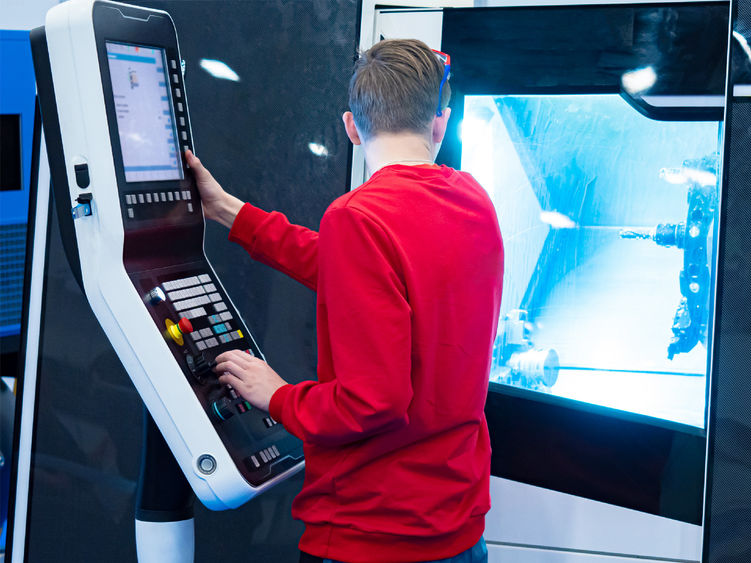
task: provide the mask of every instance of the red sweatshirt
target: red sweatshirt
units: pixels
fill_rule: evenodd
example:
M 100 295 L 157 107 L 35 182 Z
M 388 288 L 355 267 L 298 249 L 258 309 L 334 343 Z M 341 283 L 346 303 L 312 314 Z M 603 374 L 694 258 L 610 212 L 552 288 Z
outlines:
M 240 243 L 255 259 L 272 266 L 317 291 L 318 380 L 281 387 L 271 399 L 270 415 L 304 443 L 306 465 L 304 485 L 293 505 L 293 516 L 306 524 L 299 548 L 313 555 L 352 563 L 423 561 L 451 557 L 477 543 L 484 530 L 484 515 L 489 509 L 490 446 L 484 413 L 492 344 L 496 334 L 502 287 L 503 251 L 497 217 L 487 193 L 470 175 L 447 167 L 391 165 L 380 170 L 363 186 L 337 199 L 323 215 L 319 233 L 290 223 L 281 213 L 267 213 L 246 203 L 233 223 L 230 240 Z

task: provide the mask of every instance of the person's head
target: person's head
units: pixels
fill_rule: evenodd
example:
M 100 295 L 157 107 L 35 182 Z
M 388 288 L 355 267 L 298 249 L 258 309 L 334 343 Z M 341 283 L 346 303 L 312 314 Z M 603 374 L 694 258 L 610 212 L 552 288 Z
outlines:
M 351 111 L 344 114 L 344 122 L 350 139 L 356 144 L 363 142 L 367 148 L 368 142 L 379 135 L 387 134 L 392 135 L 406 134 L 422 136 L 433 145 L 439 144 L 443 137 L 450 111 L 447 107 L 451 94 L 448 80 L 444 83 L 439 101 L 439 91 L 444 75 L 444 63 L 424 42 L 411 39 L 382 40 L 362 54 L 356 63 L 349 87 L 349 106 Z M 440 107 L 442 115 L 436 116 Z

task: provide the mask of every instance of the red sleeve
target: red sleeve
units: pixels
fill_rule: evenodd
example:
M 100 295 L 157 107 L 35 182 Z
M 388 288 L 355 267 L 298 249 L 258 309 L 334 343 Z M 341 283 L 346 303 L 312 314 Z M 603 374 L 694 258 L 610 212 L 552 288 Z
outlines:
M 390 237 L 379 225 L 362 213 L 349 207 L 328 211 L 322 220 L 319 253 L 320 273 L 318 290 L 319 338 L 319 350 L 331 349 L 331 359 L 320 361 L 319 382 L 309 381 L 280 388 L 271 399 L 270 410 L 272 417 L 283 424 L 289 432 L 307 442 L 328 446 L 343 445 L 383 431 L 400 427 L 408 423 L 407 410 L 412 398 L 411 371 L 411 310 L 406 299 L 406 290 L 395 267 L 398 263 Z
M 247 250 L 251 257 L 284 273 L 315 291 L 317 286 L 318 270 L 318 232 L 300 226 L 291 224 L 283 214 L 276 212 L 268 213 L 247 203 L 241 209 L 234 221 L 229 236 L 229 240 L 237 243 Z

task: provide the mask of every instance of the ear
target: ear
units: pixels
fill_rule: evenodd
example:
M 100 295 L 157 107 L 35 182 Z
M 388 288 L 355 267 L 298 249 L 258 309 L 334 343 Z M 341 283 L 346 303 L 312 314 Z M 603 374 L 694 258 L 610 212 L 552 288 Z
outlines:
M 355 145 L 360 145 L 362 142 L 358 132 L 355 125 L 354 118 L 352 112 L 348 111 L 342 115 L 342 118 L 347 135 L 351 141 Z
M 438 146 L 442 142 L 446 132 L 447 125 L 451 112 L 451 108 L 448 107 L 442 110 L 442 116 L 436 116 L 433 121 L 432 138 L 434 144 Z

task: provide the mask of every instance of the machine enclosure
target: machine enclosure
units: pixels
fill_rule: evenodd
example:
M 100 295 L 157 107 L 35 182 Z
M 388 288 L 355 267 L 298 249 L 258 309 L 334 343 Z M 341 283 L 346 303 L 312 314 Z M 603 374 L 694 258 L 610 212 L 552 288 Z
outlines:
M 73 221 L 80 265 L 80 278 L 89 304 L 194 491 L 203 504 L 214 511 L 238 507 L 254 496 L 300 470 L 302 462 L 256 487 L 250 485 L 238 469 L 145 306 L 143 300 L 130 280 L 123 262 L 124 228 L 94 30 L 93 9 L 99 2 L 115 8 L 123 4 L 95 0 L 72 0 L 54 7 L 47 14 L 44 31 L 46 38 L 63 150 L 69 195 L 69 209 L 75 208 L 83 191 L 91 194 L 91 215 L 81 217 Z M 88 163 L 90 183 L 85 189 L 78 188 L 74 164 Z M 216 462 L 212 471 L 200 470 L 199 460 L 210 455 Z M 60 198 L 61 191 L 58 186 L 55 197 Z M 166 12 L 152 11 L 170 18 Z M 58 200 L 58 209 L 65 207 Z

